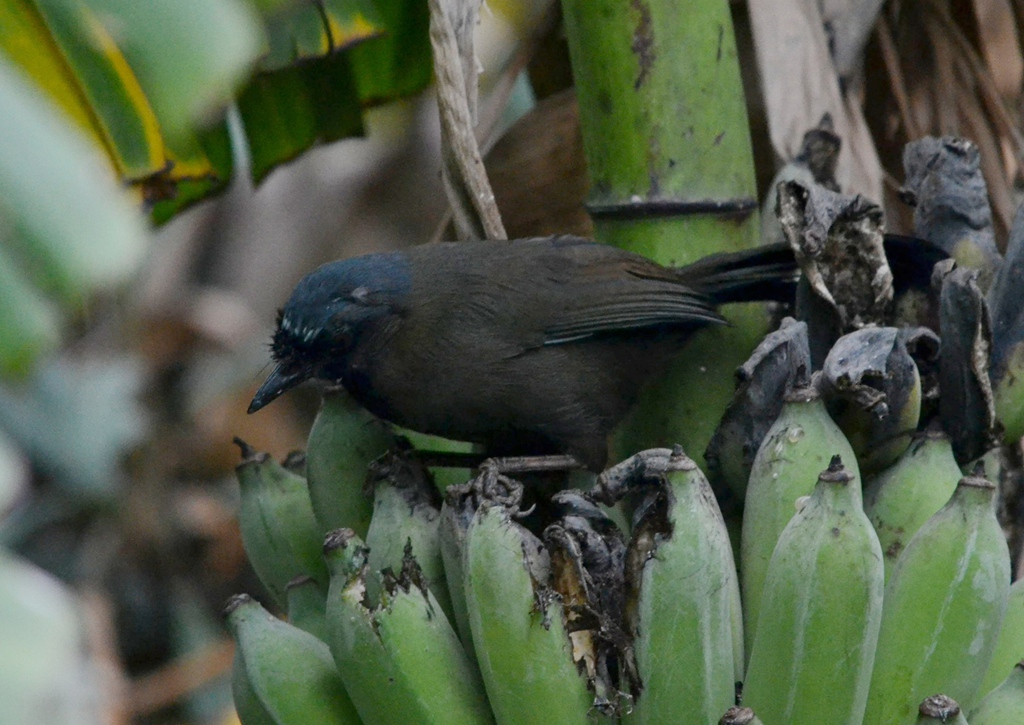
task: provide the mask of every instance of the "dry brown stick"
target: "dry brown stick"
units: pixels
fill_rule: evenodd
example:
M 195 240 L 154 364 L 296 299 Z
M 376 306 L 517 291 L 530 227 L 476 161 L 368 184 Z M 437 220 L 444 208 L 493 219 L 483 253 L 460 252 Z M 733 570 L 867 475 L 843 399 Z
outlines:
M 235 646 L 232 640 L 224 639 L 176 660 L 156 671 L 132 681 L 129 686 L 127 700 L 132 716 L 137 717 L 155 712 L 176 702 L 195 690 L 229 673 L 232 666 Z
M 125 696 L 127 679 L 118 653 L 116 629 L 113 610 L 109 597 L 99 589 L 87 587 L 80 591 L 86 647 L 94 667 L 98 669 L 101 701 L 99 719 L 107 725 L 128 725 L 131 721 Z
M 1019 160 L 1024 152 L 1024 136 L 1018 128 L 1006 107 L 991 75 L 977 51 L 949 15 L 947 11 L 938 14 L 940 21 L 947 29 L 949 35 L 961 52 L 960 56 L 967 64 L 971 72 L 981 100 L 988 114 L 1001 134 L 1012 141 L 1016 148 L 1016 153 Z
M 1014 203 L 1010 191 L 1010 181 L 1003 165 L 1000 146 L 986 116 L 971 96 L 961 93 L 958 103 L 964 135 L 974 141 L 980 152 L 980 163 L 982 174 L 985 179 L 996 231 L 997 246 L 1003 251 L 1014 212 Z M 970 72 L 965 67 L 961 73 Z
M 908 139 L 914 140 L 924 136 L 911 111 L 910 103 L 897 50 L 888 21 L 883 14 L 876 24 L 876 32 L 883 63 L 895 101 Z
M 960 57 L 968 66 L 973 75 L 973 79 L 979 91 L 979 96 L 996 125 L 1003 133 L 1012 138 L 1019 149 L 1024 147 L 1024 136 L 1016 126 L 1014 120 L 1005 105 L 989 69 L 976 49 L 950 14 L 948 8 L 943 6 L 943 10 L 936 15 L 947 30 L 949 36 L 961 52 Z
M 552 3 L 551 10 L 535 31 L 525 40 L 521 42 L 519 48 L 487 96 L 486 104 L 481 106 L 476 133 L 481 153 L 486 156 L 506 131 L 500 124 L 506 107 L 517 79 L 534 56 L 544 34 L 559 18 L 556 5 Z M 453 221 L 452 209 L 448 209 L 433 231 L 431 242 L 442 241 Z
M 1019 36 L 1024 39 L 1024 0 L 1011 0 L 1011 8 L 1016 20 L 1016 24 Z
M 1014 145 L 1016 158 L 1020 160 L 1024 142 L 1004 103 L 987 68 L 976 50 L 952 16 L 947 6 L 940 5 L 932 16 L 935 21 L 936 35 L 941 35 L 952 44 L 954 72 L 958 76 L 955 86 L 961 89 L 955 99 L 960 119 L 961 133 L 972 139 L 980 148 L 982 171 L 987 184 L 998 240 L 1005 240 L 1013 217 L 1014 203 L 1009 190 L 1012 180 L 1012 172 L 1003 163 L 1000 139 L 1006 139 Z
M 932 87 L 935 111 L 935 120 L 937 127 L 932 131 L 937 131 L 939 136 L 952 135 L 961 135 L 955 97 L 959 90 L 955 72 L 955 56 L 945 29 L 933 13 L 925 15 L 924 23 L 925 31 L 932 45 L 934 56 L 936 84 Z
M 443 178 L 458 236 L 461 240 L 482 239 L 505 239 L 506 235 L 492 190 L 488 180 L 474 130 L 476 95 L 475 59 L 471 38 L 480 0 L 430 0 L 430 35 L 434 58 L 441 129 Z

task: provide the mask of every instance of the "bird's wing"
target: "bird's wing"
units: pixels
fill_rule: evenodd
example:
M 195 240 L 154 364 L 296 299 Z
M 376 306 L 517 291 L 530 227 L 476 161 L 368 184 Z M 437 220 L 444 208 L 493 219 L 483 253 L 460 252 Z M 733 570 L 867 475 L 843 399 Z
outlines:
M 544 344 L 549 345 L 570 342 L 598 334 L 650 328 L 690 325 L 724 324 L 725 320 L 707 299 L 695 294 L 680 295 L 676 290 L 634 290 L 612 289 L 606 297 L 585 305 L 576 305 L 563 311 L 544 331 Z
M 676 272 L 636 255 L 604 245 L 566 242 L 552 247 L 554 253 L 547 257 L 544 271 L 547 283 L 560 303 L 548 309 L 543 328 L 545 345 L 563 344 L 601 334 L 654 328 L 722 324 L 726 321 L 716 310 L 712 300 L 688 287 Z
M 542 346 L 563 344 L 603 334 L 666 327 L 699 326 L 724 323 L 711 298 L 694 290 L 677 270 L 660 266 L 643 256 L 581 238 L 565 236 L 521 240 L 423 245 L 408 252 L 421 284 L 412 294 L 427 301 L 408 313 L 421 316 L 420 328 L 431 328 L 433 335 L 458 348 L 472 337 L 474 354 L 489 354 L 504 360 Z

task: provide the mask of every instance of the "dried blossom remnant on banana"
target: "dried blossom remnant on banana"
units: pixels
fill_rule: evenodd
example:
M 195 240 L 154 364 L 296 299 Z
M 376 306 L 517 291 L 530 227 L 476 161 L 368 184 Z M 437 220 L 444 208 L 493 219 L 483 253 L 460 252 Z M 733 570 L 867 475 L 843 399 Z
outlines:
M 826 358 L 820 378 L 820 387 L 829 400 L 830 411 L 858 456 L 858 461 L 866 471 L 882 470 L 896 460 L 907 447 L 919 421 L 922 397 L 920 376 L 915 362 L 908 352 L 907 341 L 916 332 L 889 327 L 873 327 L 855 331 L 839 339 Z
M 996 247 L 992 216 L 986 185 L 980 167 L 980 154 L 977 146 L 967 139 L 951 137 L 926 137 L 907 144 L 902 155 L 906 178 L 900 193 L 903 200 L 914 208 L 914 232 L 916 236 L 926 239 L 942 248 L 960 264 L 980 271 L 982 288 L 987 289 L 993 276 L 999 269 L 1002 259 Z
M 948 261 L 936 265 L 932 283 L 940 290 L 940 335 L 942 342 L 939 377 L 941 390 L 940 415 L 945 430 L 950 435 L 957 460 L 962 464 L 979 457 L 992 448 L 996 440 L 995 431 L 996 422 L 994 398 L 989 372 L 989 365 L 992 337 L 988 308 L 978 284 L 978 272 Z
M 736 370 L 737 388 L 704 454 L 709 475 L 720 503 L 726 495 L 735 498 L 738 505 L 742 504 L 754 459 L 764 437 L 778 416 L 786 393 L 811 366 L 806 324 L 788 317 L 783 319 L 779 329 L 767 335 L 744 364 Z

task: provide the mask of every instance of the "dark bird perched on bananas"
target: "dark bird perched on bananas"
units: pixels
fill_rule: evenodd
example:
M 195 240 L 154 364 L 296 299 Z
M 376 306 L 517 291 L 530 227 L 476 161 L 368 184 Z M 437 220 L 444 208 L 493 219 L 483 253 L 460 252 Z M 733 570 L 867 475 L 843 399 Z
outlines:
M 279 315 L 271 347 L 276 366 L 248 407 L 251 414 L 303 381 L 317 379 L 342 386 L 374 415 L 408 428 L 452 439 L 482 443 L 490 455 L 569 453 L 596 471 L 607 462 L 607 435 L 633 404 L 643 383 L 664 368 L 695 330 L 726 322 L 715 308 L 723 303 L 762 300 L 791 300 L 798 271 L 791 249 L 781 244 L 735 253 L 711 255 L 683 268 L 665 267 L 637 254 L 581 238 L 557 237 L 521 240 L 428 244 L 397 252 L 373 254 L 324 264 L 301 280 Z

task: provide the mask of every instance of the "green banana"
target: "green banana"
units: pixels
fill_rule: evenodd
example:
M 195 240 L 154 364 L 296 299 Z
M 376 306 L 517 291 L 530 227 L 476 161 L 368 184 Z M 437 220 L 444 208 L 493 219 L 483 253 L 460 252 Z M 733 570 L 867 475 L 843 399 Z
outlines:
M 471 484 L 457 484 L 448 487 L 445 492 L 445 499 L 441 509 L 438 535 L 441 554 L 452 606 L 453 618 L 461 640 L 471 657 L 475 657 L 464 586 L 465 576 L 463 564 L 466 534 L 475 512 Z
M 988 291 L 987 300 L 991 314 L 992 339 L 990 376 L 994 387 L 994 401 L 996 414 L 1003 427 L 1003 440 L 1008 445 L 1018 445 L 1024 434 L 1024 385 L 1020 384 L 1024 378 L 1024 300 L 1020 293 L 1019 281 L 1024 273 L 1024 206 L 1018 206 L 1005 247 L 1005 259 Z
M 1024 722 L 1024 659 L 1013 667 L 1004 681 L 986 695 L 970 713 L 970 724 L 975 725 L 1019 725 Z
M 307 446 L 307 471 L 310 499 L 322 533 L 339 528 L 352 528 L 361 536 L 366 536 L 373 509 L 371 499 L 363 491 L 369 465 L 394 446 L 394 436 L 368 412 L 359 407 L 342 389 L 329 389 L 324 392 L 320 409 L 310 431 Z
M 627 601 L 637 665 L 643 688 L 631 713 L 623 716 L 622 723 L 667 723 L 686 712 L 686 722 L 716 724 L 722 712 L 734 704 L 738 667 L 742 668 L 743 650 L 738 581 L 729 535 L 708 481 L 695 463 L 679 450 L 658 449 L 639 454 L 623 464 L 637 466 L 645 501 L 637 506 L 639 517 L 634 523 L 626 561 Z
M 1024 387 L 1021 383 L 1022 373 L 1024 369 L 1024 346 L 1019 341 L 1011 350 L 1008 356 L 1005 373 L 997 378 L 993 393 L 996 416 L 1004 428 L 1003 440 L 1009 445 L 1017 444 L 1024 435 Z
M 288 583 L 286 587 L 287 608 L 288 622 L 298 628 L 315 636 L 323 642 L 327 643 L 327 629 L 325 613 L 326 605 L 326 592 L 314 579 L 306 575 L 301 575 Z
M 329 576 L 319 551 L 322 536 L 312 510 L 305 479 L 286 469 L 264 453 L 258 453 L 237 437 L 235 442 L 241 447 L 243 459 L 236 470 L 241 492 L 239 520 L 243 543 L 254 570 L 279 605 L 286 604 L 285 587 L 296 575 L 307 574 L 326 587 Z
M 365 542 L 369 550 L 368 563 L 370 572 L 379 572 L 388 569 L 399 572 L 404 559 L 410 550 L 449 621 L 454 617 L 441 555 L 438 530 L 440 497 L 430 474 L 414 456 L 402 451 L 386 455 L 372 464 L 369 485 L 374 489 L 374 509 Z M 370 602 L 377 602 L 380 594 L 379 582 L 374 576 L 367 580 L 367 595 Z
M 581 675 L 574 660 L 575 651 L 565 625 L 565 612 L 559 597 L 550 588 L 550 556 L 541 541 L 515 520 L 523 487 L 510 486 L 498 501 L 493 496 L 481 501 L 465 534 L 463 569 L 467 609 L 477 660 L 497 722 L 520 725 L 556 723 L 566 725 L 590 723 L 589 712 L 594 701 L 586 679 Z
M 940 694 L 927 697 L 919 704 L 918 715 L 915 721 L 916 725 L 936 725 L 940 724 L 951 725 L 968 725 L 960 706 L 954 699 Z
M 747 490 L 740 547 L 740 567 L 745 643 L 748 658 L 756 634 L 766 573 L 773 552 L 780 535 L 794 514 L 795 501 L 813 491 L 820 472 L 828 467 L 831 456 L 839 455 L 855 478 L 855 484 L 849 488 L 860 501 L 859 472 L 853 451 L 842 432 L 829 416 L 816 390 L 812 386 L 792 390 L 786 397 L 781 413 L 766 435 L 755 457 Z
M 757 717 L 753 710 L 747 707 L 731 707 L 725 713 L 719 721 L 719 725 L 763 725 L 762 721 Z
M 844 723 L 859 725 L 863 722 L 882 613 L 884 574 L 881 549 L 873 528 L 861 508 L 858 478 L 844 468 L 839 456 L 834 456 L 827 470 L 821 473 L 812 494 L 780 536 L 768 568 L 762 603 L 761 624 L 755 637 L 744 684 L 743 702 L 754 709 L 768 723 Z
M 343 529 L 329 533 L 323 551 L 332 575 L 327 604 L 327 618 L 330 649 L 349 694 L 365 725 L 388 725 L 402 723 L 458 725 L 493 722 L 481 685 L 456 635 L 432 593 L 426 587 L 414 558 L 407 557 L 398 576 L 384 574 L 380 606 L 367 609 L 365 598 L 368 569 L 368 551 L 353 530 Z
M 274 617 L 257 602 L 245 594 L 232 597 L 225 610 L 225 615 L 236 644 L 232 681 L 233 694 L 237 712 L 243 725 L 357 725 L 361 722 L 346 692 L 327 645 L 312 635 Z
M 998 490 L 1006 473 L 1015 469 L 1009 458 L 1007 449 L 1002 446 L 998 445 L 991 448 L 981 456 L 961 466 L 962 475 L 973 475 L 976 470 L 983 472 L 984 477 L 996 484 Z
M 472 453 L 474 449 L 474 444 L 437 437 L 402 428 L 398 428 L 396 433 L 409 441 L 416 450 L 447 453 Z M 470 479 L 471 471 L 467 468 L 439 467 L 430 468 L 437 489 L 442 492 L 446 491 L 449 486 L 461 484 Z
M 288 453 L 282 461 L 280 465 L 288 471 L 305 479 L 306 477 L 306 456 L 305 451 L 295 450 Z
M 954 457 L 948 436 L 938 430 L 930 429 L 915 436 L 910 445 L 895 464 L 867 480 L 864 491 L 864 508 L 878 535 L 884 557 L 886 580 L 891 576 L 893 566 L 915 532 L 948 501 L 962 475 Z
M 1010 580 L 1010 560 L 1007 544 L 994 512 L 995 486 L 984 478 L 963 477 L 948 503 L 919 529 L 896 564 L 886 588 L 881 631 L 865 721 L 879 725 L 901 725 L 913 722 L 920 699 L 934 692 L 945 692 L 967 708 L 971 707 L 992 656 L 1007 603 Z
M 991 662 L 978 690 L 978 696 L 984 696 L 998 686 L 1016 663 L 1024 658 L 1024 579 L 1019 579 L 1010 587 L 1005 615 L 1000 628 Z

